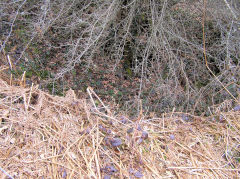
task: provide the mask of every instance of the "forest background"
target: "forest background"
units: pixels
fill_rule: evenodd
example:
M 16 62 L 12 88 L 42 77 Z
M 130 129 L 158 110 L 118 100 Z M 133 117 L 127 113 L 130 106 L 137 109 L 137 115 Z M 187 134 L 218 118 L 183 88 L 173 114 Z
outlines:
M 89 86 L 93 88 L 103 101 L 108 103 L 110 107 L 117 106 L 116 110 L 123 110 L 130 115 L 139 114 L 141 107 L 145 113 L 153 112 L 158 113 L 167 112 L 175 110 L 200 115 L 211 115 L 220 111 L 227 111 L 238 105 L 238 99 L 240 80 L 239 62 L 240 54 L 240 2 L 236 0 L 209 0 L 204 2 L 196 0 L 174 0 L 170 1 L 164 0 L 78 0 L 57 0 L 53 1 L 47 0 L 0 0 L 0 28 L 1 54 L 8 57 L 2 59 L 0 64 L 10 66 L 6 76 L 13 75 L 14 80 L 21 79 L 24 73 L 27 85 L 39 84 L 39 88 L 57 95 L 64 95 L 69 88 L 74 89 L 79 97 L 86 97 L 86 91 Z

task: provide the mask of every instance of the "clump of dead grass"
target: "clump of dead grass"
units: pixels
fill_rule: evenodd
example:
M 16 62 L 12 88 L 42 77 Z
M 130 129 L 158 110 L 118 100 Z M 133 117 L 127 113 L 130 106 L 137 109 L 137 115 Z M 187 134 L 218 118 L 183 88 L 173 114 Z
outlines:
M 132 119 L 116 114 L 101 101 L 91 88 L 88 88 L 89 99 L 78 99 L 73 91 L 69 90 L 65 97 L 53 96 L 40 90 L 34 85 L 30 87 L 13 86 L 0 79 L 0 167 L 14 178 L 101 178 L 105 177 L 120 178 L 189 178 L 193 177 L 200 178 L 239 178 L 239 166 L 240 153 L 239 148 L 240 132 L 240 111 L 225 112 L 211 119 L 174 112 L 157 117 L 153 115 L 147 116 L 140 114 L 138 118 Z M 2 178 L 6 175 L 2 173 Z

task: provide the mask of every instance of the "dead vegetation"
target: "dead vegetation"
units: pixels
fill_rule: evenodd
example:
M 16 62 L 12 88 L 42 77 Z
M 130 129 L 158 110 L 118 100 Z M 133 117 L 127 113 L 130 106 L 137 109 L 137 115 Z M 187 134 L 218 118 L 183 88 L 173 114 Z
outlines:
M 212 1 L 151 0 L 138 1 L 134 0 L 114 1 L 103 0 L 97 1 L 57 1 L 28 1 L 24 0 L 16 1 L 3 0 L 0 4 L 0 122 L 0 178 L 105 178 L 224 178 L 239 178 L 240 148 L 240 113 L 239 96 L 240 76 L 239 49 L 240 35 L 238 30 L 240 13 L 238 1 Z
M 38 89 L 38 86 L 25 87 L 9 85 L 1 79 L 0 86 L 0 167 L 13 178 L 130 178 L 239 178 L 239 167 L 240 153 L 239 149 L 240 132 L 240 111 L 236 108 L 228 112 L 219 112 L 219 115 L 208 118 L 194 116 L 187 114 L 174 112 L 170 113 L 164 113 L 160 116 L 151 115 L 147 116 L 140 113 L 136 119 L 130 119 L 125 115 L 117 114 L 100 100 L 91 88 L 87 89 L 89 97 L 85 99 L 78 99 L 72 90 L 68 91 L 65 97 L 53 96 Z M 1 177 L 6 179 L 5 174 L 1 171 Z

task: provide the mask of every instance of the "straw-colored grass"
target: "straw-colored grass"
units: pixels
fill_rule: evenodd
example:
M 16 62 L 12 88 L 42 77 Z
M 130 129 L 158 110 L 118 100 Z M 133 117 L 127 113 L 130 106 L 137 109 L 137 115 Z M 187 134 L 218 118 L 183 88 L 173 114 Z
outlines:
M 69 90 L 65 97 L 53 96 L 40 90 L 35 86 L 29 87 L 13 86 L 0 79 L 0 166 L 6 173 L 0 172 L 2 179 L 8 174 L 14 178 L 120 178 L 190 178 L 239 178 L 240 142 L 240 111 L 225 112 L 215 116 L 214 120 L 175 112 L 157 117 L 153 115 L 150 117 L 141 115 L 136 119 L 130 119 L 116 114 L 101 101 L 91 88 L 88 88 L 89 99 L 77 99 L 74 91 Z

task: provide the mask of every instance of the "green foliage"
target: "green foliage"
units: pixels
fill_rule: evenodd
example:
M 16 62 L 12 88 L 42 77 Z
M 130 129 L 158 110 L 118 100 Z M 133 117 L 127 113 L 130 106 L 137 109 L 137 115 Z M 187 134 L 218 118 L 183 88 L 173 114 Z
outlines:
M 63 91 L 60 87 L 58 83 L 56 83 L 50 82 L 52 83 L 48 83 L 47 86 L 48 91 L 52 94 L 58 95 L 59 96 L 63 96 L 64 95 Z
M 109 95 L 112 96 L 114 95 L 114 90 L 110 89 L 108 92 Z
M 72 70 L 72 74 L 75 78 L 77 73 L 75 69 Z
M 34 76 L 39 77 L 39 79 L 43 80 L 46 79 L 53 77 L 52 76 L 50 71 L 42 69 L 39 65 L 39 64 L 34 61 L 27 63 L 23 63 L 18 66 L 21 67 L 16 69 L 18 70 L 14 71 L 13 70 L 13 74 L 17 75 L 15 76 L 17 77 L 23 74 L 25 70 L 25 72 L 26 78 L 30 78 Z
M 239 156 L 235 158 L 238 163 L 240 163 L 240 156 L 239 158 L 240 154 L 237 155 Z
M 131 68 L 127 68 L 126 71 L 129 77 L 132 77 L 133 75 Z
M 33 75 L 33 71 L 26 71 L 25 76 L 26 74 L 26 78 L 31 78 Z

